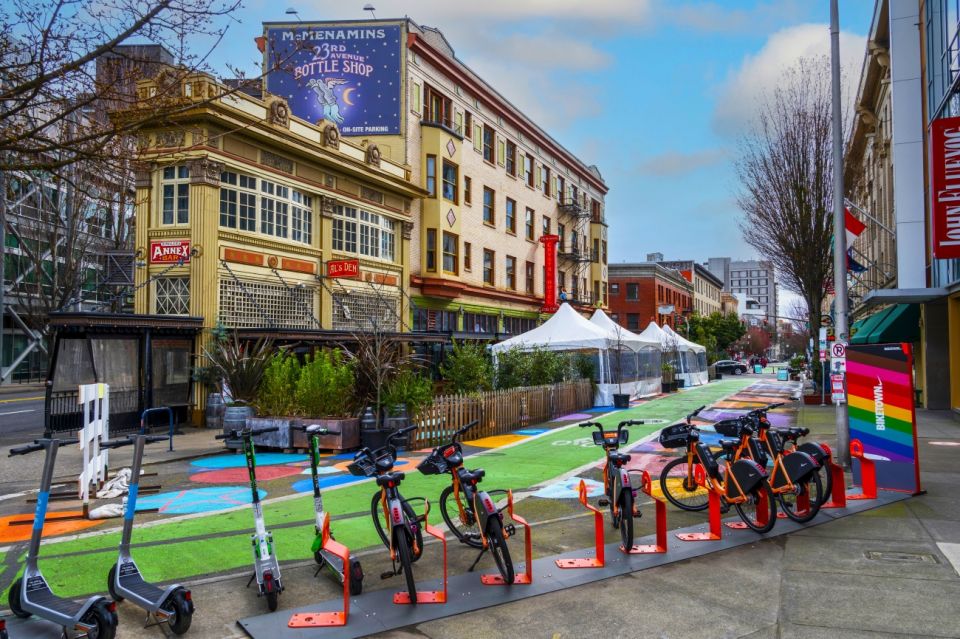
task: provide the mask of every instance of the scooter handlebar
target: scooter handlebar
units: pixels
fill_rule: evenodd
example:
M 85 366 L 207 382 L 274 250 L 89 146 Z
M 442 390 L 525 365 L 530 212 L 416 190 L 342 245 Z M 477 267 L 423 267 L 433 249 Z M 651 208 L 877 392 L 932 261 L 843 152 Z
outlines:
M 35 443 L 36 444 L 30 444 L 19 447 L 13 448 L 9 450 L 9 456 L 14 456 L 23 455 L 45 449 L 43 445 Z
M 149 444 L 161 442 L 165 441 L 169 441 L 170 437 L 169 435 L 151 435 L 147 436 L 146 443 Z
M 319 424 L 296 424 L 291 427 L 295 429 L 312 435 L 340 435 L 341 431 L 337 430 L 333 430 Z
M 104 440 L 99 443 L 101 448 L 111 449 L 134 444 L 136 440 L 129 438 L 120 439 Z
M 229 439 L 239 439 L 256 436 L 260 434 L 280 431 L 280 427 L 264 427 L 264 428 L 236 430 L 233 430 L 228 433 L 217 434 L 214 438 L 220 440 Z

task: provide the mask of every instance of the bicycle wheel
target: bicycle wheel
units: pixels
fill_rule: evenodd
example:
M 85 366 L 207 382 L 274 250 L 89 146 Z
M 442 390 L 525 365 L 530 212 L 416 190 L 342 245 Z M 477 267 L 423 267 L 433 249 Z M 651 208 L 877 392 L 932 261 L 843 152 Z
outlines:
M 619 473 L 613 473 L 609 478 L 609 484 L 612 488 L 611 492 L 607 496 L 609 504 L 608 505 L 610 511 L 611 523 L 612 528 L 617 529 L 620 525 L 619 505 L 615 502 L 620 491 L 620 486 Z
M 773 492 L 767 481 L 763 480 L 759 486 L 752 491 L 745 502 L 734 504 L 741 519 L 748 527 L 758 533 L 765 533 L 770 531 L 776 523 L 776 503 Z M 765 495 L 767 504 L 765 509 L 761 510 L 761 495 Z M 759 518 L 766 516 L 765 523 Z
M 461 491 L 456 499 L 453 494 L 453 486 L 447 486 L 440 495 L 440 508 L 442 517 L 447 526 L 460 542 L 475 548 L 482 548 L 483 543 L 480 535 L 478 522 L 465 498 Z M 464 510 L 461 516 L 461 506 Z
M 633 526 L 633 495 L 629 488 L 621 491 L 619 502 L 620 517 L 619 518 L 619 527 L 623 549 L 628 552 L 633 546 L 634 531 Z
M 381 493 L 377 492 L 372 496 L 371 505 L 371 514 L 376 530 L 386 548 L 389 548 L 388 532 L 390 528 L 389 524 L 385 519 L 381 504 Z M 423 550 L 423 544 L 422 531 L 419 526 L 416 533 L 417 551 L 412 553 L 412 558 L 414 562 L 418 560 L 422 554 Z M 405 515 L 409 521 L 413 521 L 417 517 L 412 507 L 405 501 L 402 501 Z
M 660 476 L 660 482 L 661 490 L 668 501 L 679 508 L 688 511 L 701 511 L 707 508 L 709 504 L 709 493 L 705 488 L 698 486 L 694 480 L 694 468 L 699 465 L 699 461 L 695 461 L 692 467 L 687 464 L 687 457 L 684 455 L 673 460 L 664 467 Z
M 787 492 L 776 495 L 783 511 L 790 519 L 799 523 L 805 523 L 813 519 L 818 513 L 823 500 L 823 492 L 820 478 L 817 473 L 811 473 L 806 481 L 795 484 L 796 492 Z M 806 495 L 810 506 L 804 510 L 798 510 L 800 495 Z
M 502 523 L 498 516 L 491 516 L 487 521 L 487 538 L 489 551 L 493 557 L 501 576 L 506 584 L 513 584 L 515 576 L 514 568 L 507 544 L 503 534 Z
M 411 540 L 410 534 L 405 530 L 398 530 L 396 536 L 396 548 L 399 561 L 401 565 L 401 569 L 404 574 L 411 605 L 417 603 L 417 595 L 415 579 L 412 570 L 412 565 L 413 561 L 412 557 Z

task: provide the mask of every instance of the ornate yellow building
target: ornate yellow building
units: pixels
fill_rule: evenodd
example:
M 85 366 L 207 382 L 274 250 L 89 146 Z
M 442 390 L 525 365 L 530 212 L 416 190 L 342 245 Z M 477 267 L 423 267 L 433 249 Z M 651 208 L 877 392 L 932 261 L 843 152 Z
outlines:
M 336 127 L 326 122 L 315 125 L 291 116 L 286 101 L 270 95 L 265 101 L 226 88 L 203 74 L 182 79 L 182 110 L 162 128 L 142 132 L 139 141 L 142 168 L 137 172 L 136 239 L 137 259 L 135 313 L 202 317 L 207 330 L 219 323 L 232 328 L 267 331 L 277 336 L 364 330 L 374 323 L 382 330 L 404 331 L 410 311 L 404 290 L 410 278 L 409 245 L 414 226 L 411 219 L 412 202 L 426 193 L 411 182 L 411 167 L 381 155 L 378 145 L 341 138 Z M 357 276 L 350 279 L 330 279 L 326 270 L 331 260 L 356 260 Z M 153 80 L 138 84 L 139 95 L 145 100 L 157 89 Z M 210 337 L 206 330 L 197 344 L 197 352 Z M 194 398 L 196 406 L 203 407 L 199 389 Z

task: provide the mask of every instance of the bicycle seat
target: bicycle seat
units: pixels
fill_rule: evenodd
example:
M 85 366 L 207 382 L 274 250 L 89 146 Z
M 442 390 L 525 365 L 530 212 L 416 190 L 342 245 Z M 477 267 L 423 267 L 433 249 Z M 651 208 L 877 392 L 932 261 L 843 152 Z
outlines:
M 627 462 L 631 460 L 631 456 L 632 455 L 618 452 L 610 452 L 608 456 L 610 461 L 616 464 L 622 464 Z
M 376 467 L 379 472 L 385 472 L 390 471 L 393 467 L 395 462 L 392 456 L 388 455 L 381 457 L 376 460 Z
M 478 483 L 485 475 L 485 471 L 482 469 L 476 469 L 471 471 L 467 471 L 461 474 L 460 478 L 462 482 L 474 484 Z
M 740 442 L 739 440 L 731 439 L 720 439 L 719 443 L 723 450 L 726 452 L 736 449 L 739 446 Z
M 400 483 L 405 478 L 405 473 L 401 471 L 378 475 L 376 479 L 377 486 L 384 486 L 392 483 L 395 485 Z

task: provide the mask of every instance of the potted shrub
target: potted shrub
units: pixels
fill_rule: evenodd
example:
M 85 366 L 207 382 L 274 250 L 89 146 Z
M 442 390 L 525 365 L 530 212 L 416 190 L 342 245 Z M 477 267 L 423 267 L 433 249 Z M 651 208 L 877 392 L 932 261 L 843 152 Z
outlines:
M 254 415 L 253 405 L 263 376 L 272 354 L 272 341 L 261 339 L 254 343 L 242 344 L 235 332 L 233 335 L 214 342 L 209 349 L 204 349 L 205 355 L 217 373 L 221 393 L 225 401 L 225 408 L 223 418 L 223 432 L 245 427 L 246 419 Z
M 258 445 L 280 448 L 305 448 L 309 445 L 304 434 L 292 427 L 298 423 L 297 417 L 298 409 L 295 394 L 301 371 L 300 363 L 296 356 L 286 351 L 279 351 L 271 357 L 264 373 L 257 397 L 256 405 L 258 417 L 248 418 L 247 423 L 251 428 L 264 428 L 277 427 L 279 431 L 258 435 L 255 440 Z
M 620 409 L 629 408 L 630 393 L 623 393 L 622 379 L 623 375 L 622 356 L 623 358 L 623 329 L 618 323 L 615 328 L 615 335 L 616 339 L 614 353 L 615 353 L 614 368 L 618 389 L 618 393 L 613 394 L 613 403 L 615 408 Z
M 402 370 L 386 384 L 381 399 L 385 418 L 384 423 L 385 429 L 392 430 L 405 427 L 408 420 L 414 419 L 424 407 L 430 404 L 433 398 L 433 385 L 430 379 L 419 374 L 415 369 L 409 367 Z
M 661 364 L 662 392 L 665 393 L 674 392 L 676 389 L 675 372 L 675 368 L 671 362 L 664 362 Z
M 360 443 L 359 419 L 353 416 L 355 382 L 354 367 L 352 363 L 345 360 L 339 348 L 325 351 L 318 351 L 307 357 L 301 367 L 294 394 L 296 409 L 302 416 L 301 423 L 308 425 L 319 424 L 339 433 L 319 437 L 319 447 L 327 449 L 346 450 L 358 447 Z

